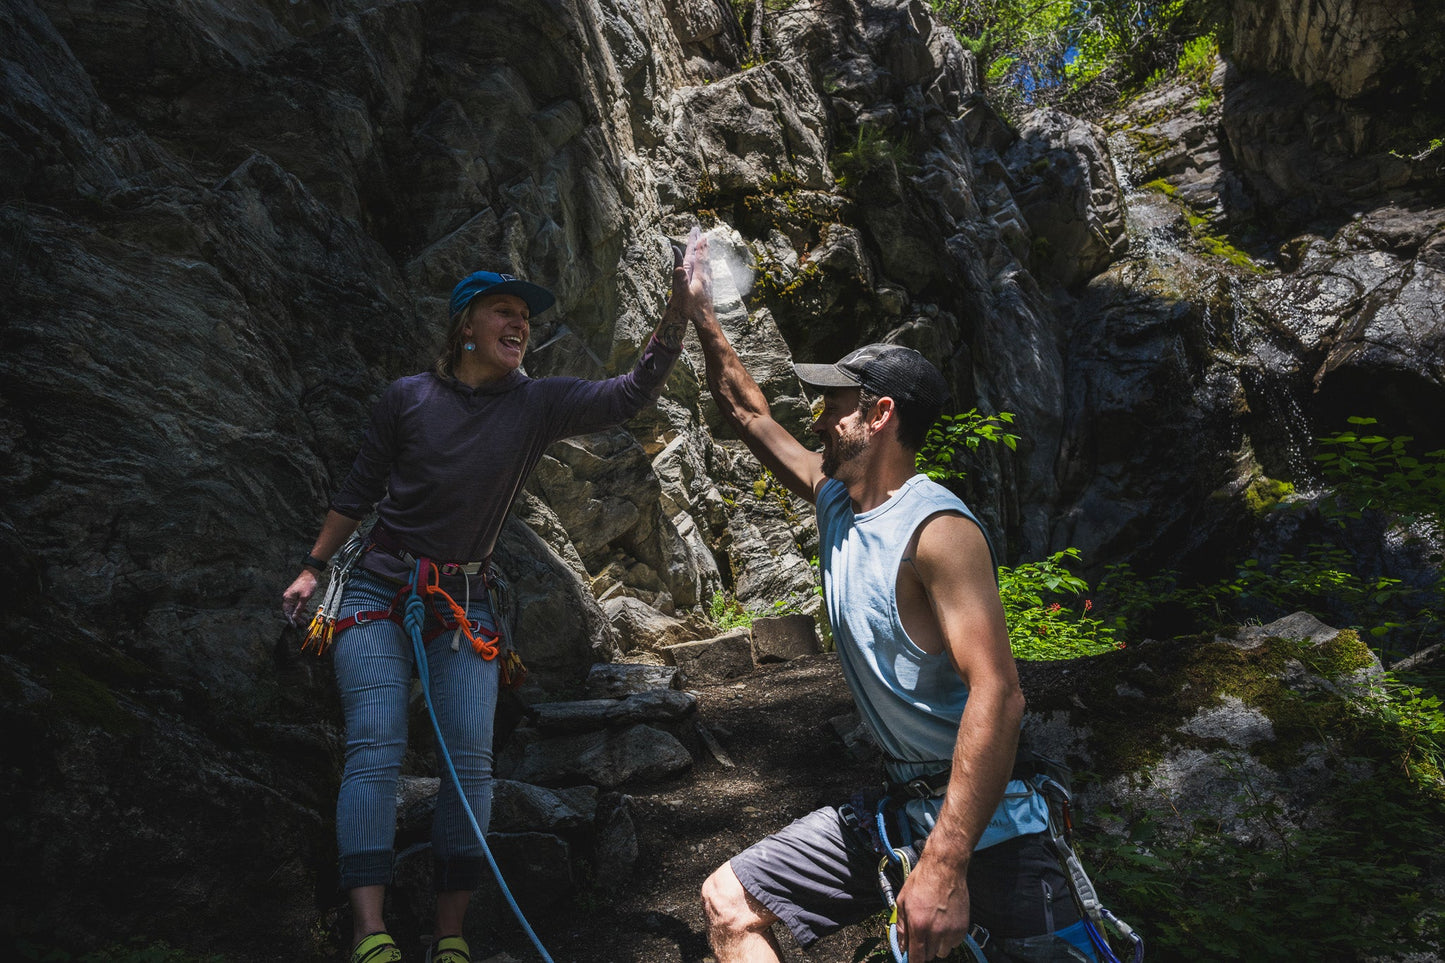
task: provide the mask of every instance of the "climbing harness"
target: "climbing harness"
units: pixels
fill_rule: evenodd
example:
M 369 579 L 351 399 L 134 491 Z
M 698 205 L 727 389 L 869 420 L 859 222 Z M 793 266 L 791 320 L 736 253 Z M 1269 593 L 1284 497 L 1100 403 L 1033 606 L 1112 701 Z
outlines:
M 436 562 L 428 560 L 425 593 L 446 607 L 447 613 L 437 612 L 438 626 L 424 636 L 428 643 L 443 631 L 453 630 L 452 649 L 457 651 L 462 637 L 466 638 L 477 652 L 489 661 L 501 655 L 499 681 L 503 689 L 515 690 L 525 682 L 527 670 L 518 651 L 502 633 L 488 633 L 479 622 L 467 619 L 473 577 L 480 576 L 496 614 L 505 610 L 502 604 L 508 585 L 488 560 L 471 562 Z M 368 551 L 380 550 L 405 562 L 416 571 L 422 571 L 419 558 L 403 548 L 390 530 L 378 522 L 366 536 L 356 532 L 338 554 L 331 578 L 302 645 L 302 651 L 314 650 L 318 656 L 323 655 L 347 628 L 384 619 L 403 624 L 403 601 L 412 589 L 411 585 L 403 585 L 385 609 L 356 613 L 345 618 L 339 618 L 346 582 L 357 560 Z M 439 584 L 441 576 L 466 576 L 464 600 L 460 605 Z
M 480 843 L 485 857 L 511 910 L 544 962 L 554 963 L 525 917 L 506 883 L 468 799 L 445 742 L 432 700 L 425 638 L 423 632 L 429 608 L 422 595 L 434 595 L 441 591 L 435 587 L 437 566 L 424 558 L 419 558 L 412 584 L 408 587 L 402 623 L 411 640 L 424 698 L 437 740 L 437 748 L 455 787 L 469 822 Z M 467 635 L 478 652 L 482 652 L 468 627 Z M 463 608 L 460 621 L 463 625 L 470 626 Z M 496 658 L 496 647 L 493 643 L 490 656 L 484 654 L 483 658 Z M 500 611 L 496 620 L 501 624 Z
M 1095 888 L 1072 847 L 1071 795 L 1067 786 L 1069 769 L 1056 761 L 1021 748 L 1020 759 L 1011 778 L 1024 780 L 1048 802 L 1049 838 L 1068 882 L 1091 945 L 1102 963 L 1121 963 L 1104 934 L 1106 926 L 1132 945 L 1132 963 L 1142 963 L 1145 954 L 1142 937 L 1102 905 Z M 931 798 L 946 791 L 947 772 L 890 785 L 876 805 L 868 834 L 882 854 L 878 873 L 880 890 L 889 909 L 888 940 L 895 963 L 907 963 L 907 952 L 899 944 L 897 894 L 922 853 L 923 841 L 915 841 L 904 807 L 908 798 Z M 983 951 L 991 936 L 985 928 L 973 923 L 963 943 L 978 963 L 988 963 Z M 839 808 L 845 823 L 856 830 L 862 829 L 857 807 L 850 804 Z M 890 819 L 894 824 L 894 833 L 889 832 Z M 903 845 L 893 845 L 895 837 Z
M 499 633 L 486 631 L 479 620 L 468 619 L 466 605 L 470 604 L 470 585 L 463 605 L 459 603 L 439 585 L 438 566 L 424 559 L 427 563 L 425 567 L 418 565 L 416 578 L 426 579 L 418 586 L 415 581 L 401 587 L 386 608 L 360 612 L 335 621 L 331 631 L 333 639 L 351 627 L 388 619 L 405 626 L 405 602 L 413 595 L 424 596 L 433 602 L 430 610 L 435 617 L 434 624 L 423 636 L 423 642 L 429 642 L 447 631 L 453 632 L 452 647 L 455 652 L 459 647 L 461 638 L 465 637 L 475 651 L 489 662 L 499 654 Z

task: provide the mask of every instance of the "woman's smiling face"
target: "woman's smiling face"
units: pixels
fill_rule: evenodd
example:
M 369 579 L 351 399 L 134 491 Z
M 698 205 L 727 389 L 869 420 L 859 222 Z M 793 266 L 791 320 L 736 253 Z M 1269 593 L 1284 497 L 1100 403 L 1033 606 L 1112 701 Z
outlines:
M 467 320 L 463 328 L 464 337 L 476 345 L 475 351 L 468 353 L 472 361 L 481 365 L 486 379 L 502 377 L 521 366 L 529 335 L 529 308 L 522 298 L 509 294 L 480 295 L 469 306 Z

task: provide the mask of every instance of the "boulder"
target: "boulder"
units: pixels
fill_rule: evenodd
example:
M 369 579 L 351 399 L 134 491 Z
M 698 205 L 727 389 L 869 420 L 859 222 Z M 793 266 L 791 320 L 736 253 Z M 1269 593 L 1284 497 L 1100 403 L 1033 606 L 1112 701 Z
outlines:
M 613 730 L 535 739 L 525 746 L 519 763 L 509 775 L 514 780 L 542 785 L 564 785 L 585 781 L 604 788 L 613 788 L 634 780 L 642 782 L 653 781 L 684 771 L 692 766 L 693 758 L 675 736 L 650 726 L 638 724 L 623 730 Z
M 655 688 L 616 699 L 599 699 L 539 704 L 533 707 L 532 725 L 544 733 L 582 732 L 643 722 L 667 723 L 675 721 L 695 711 L 697 699 L 692 694 L 667 688 Z
M 1129 242 L 1125 229 L 1122 194 L 1115 178 L 1113 162 L 1102 130 L 1087 122 L 1049 109 L 1031 112 L 1019 127 L 1019 137 L 1003 156 L 1014 184 L 1011 197 L 1029 224 L 1034 249 L 1025 256 L 1041 276 L 1055 279 L 1066 288 L 1074 288 L 1106 268 L 1126 252 Z
M 541 832 L 562 835 L 581 829 L 590 829 L 598 816 L 598 790 L 590 785 L 551 789 L 507 779 L 494 779 L 490 830 L 496 832 Z
M 593 852 L 593 868 L 598 878 L 614 883 L 625 882 L 631 878 L 640 854 L 637 830 L 633 817 L 629 797 L 620 794 L 610 798 L 609 804 L 604 807 L 605 813 L 599 817 L 596 842 Z
M 632 664 L 597 663 L 589 670 L 585 684 L 588 698 L 616 698 L 656 688 L 678 688 L 678 673 L 675 667 Z
M 623 595 L 605 599 L 601 605 L 616 634 L 621 652 L 625 653 L 637 650 L 654 650 L 696 637 L 696 631 L 688 622 L 663 613 L 640 599 Z
M 789 615 L 784 616 L 756 618 L 750 626 L 754 660 L 759 664 L 784 661 L 804 655 L 816 654 L 820 649 L 816 621 L 809 615 Z
M 748 674 L 755 668 L 749 629 L 741 628 L 711 639 L 665 647 L 662 655 L 677 667 L 680 674 L 689 684 L 717 683 Z

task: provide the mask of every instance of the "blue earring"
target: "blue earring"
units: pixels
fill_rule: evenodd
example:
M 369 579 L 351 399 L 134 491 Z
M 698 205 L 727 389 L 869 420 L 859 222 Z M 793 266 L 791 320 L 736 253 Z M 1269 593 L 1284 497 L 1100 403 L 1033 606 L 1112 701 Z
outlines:
M 465 351 L 470 352 L 475 351 L 476 346 L 473 341 L 467 341 L 462 346 Z

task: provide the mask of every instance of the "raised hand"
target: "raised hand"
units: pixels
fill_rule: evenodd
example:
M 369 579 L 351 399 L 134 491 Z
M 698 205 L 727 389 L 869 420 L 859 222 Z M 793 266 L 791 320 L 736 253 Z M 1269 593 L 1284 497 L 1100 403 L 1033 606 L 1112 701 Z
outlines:
M 686 247 L 680 258 L 675 257 L 671 298 L 656 333 L 661 342 L 674 350 L 680 350 L 688 322 L 710 317 L 712 313 L 712 276 L 708 251 L 708 238 L 695 225 L 690 233 Z

